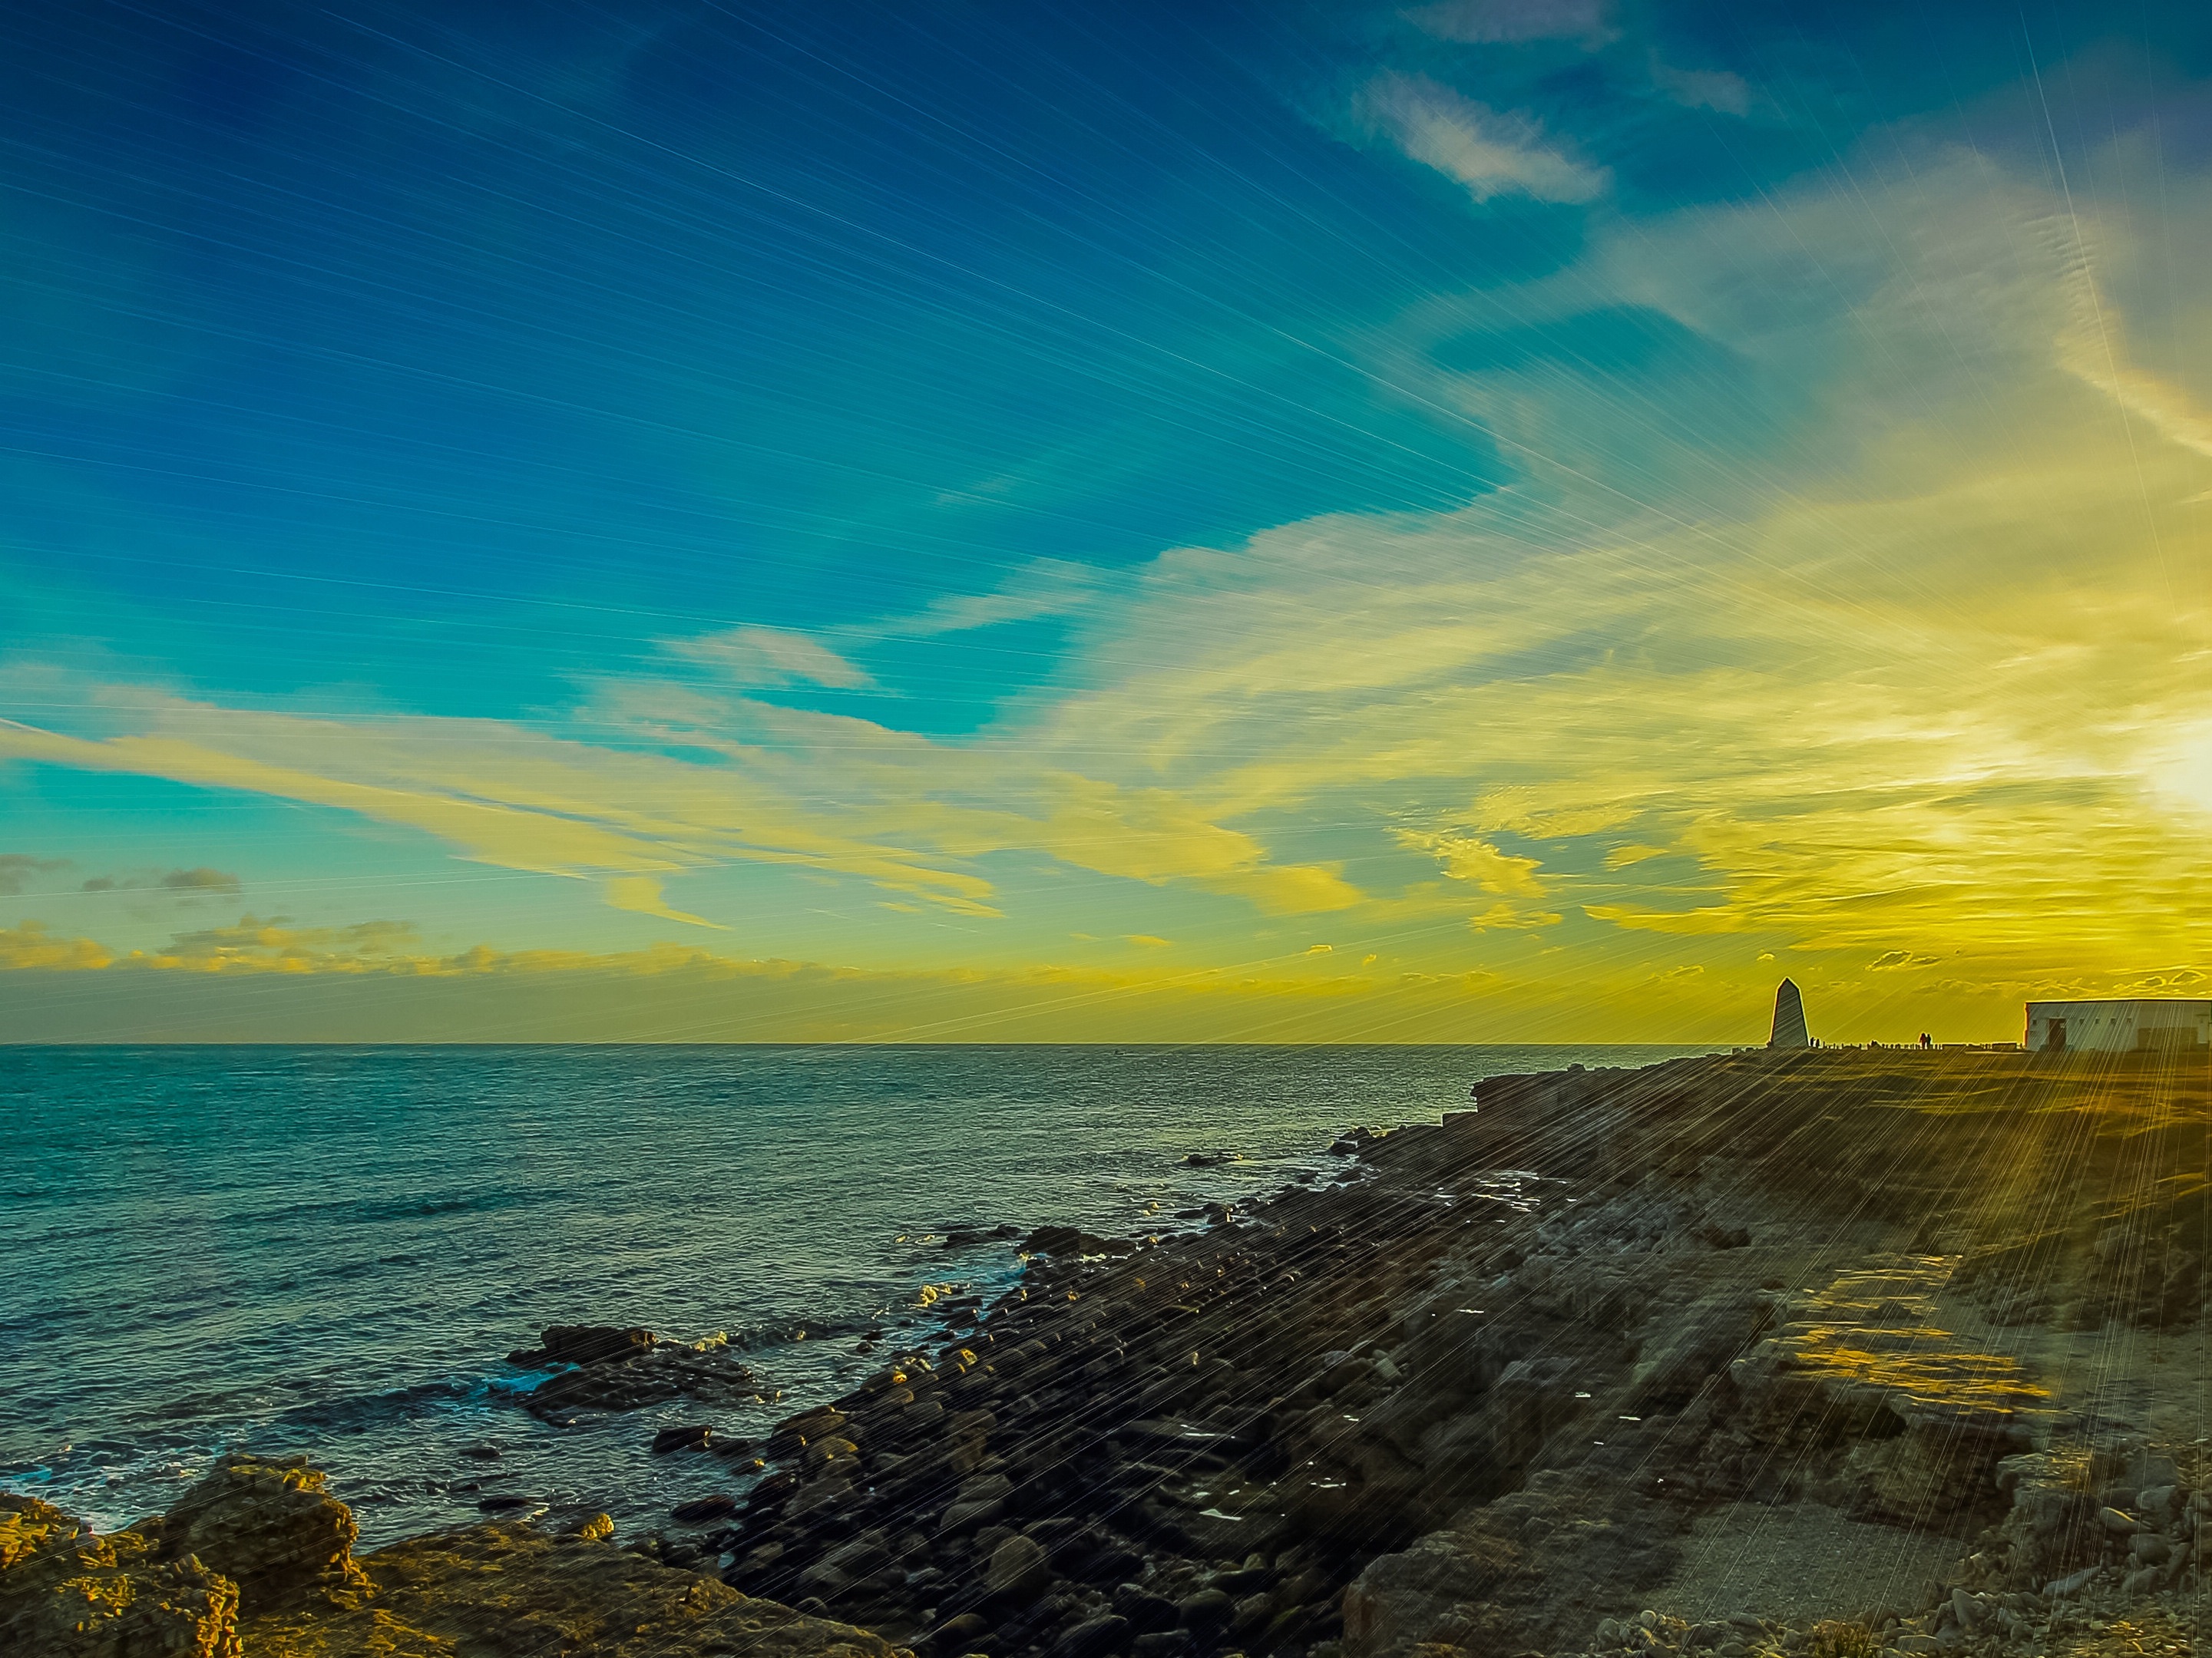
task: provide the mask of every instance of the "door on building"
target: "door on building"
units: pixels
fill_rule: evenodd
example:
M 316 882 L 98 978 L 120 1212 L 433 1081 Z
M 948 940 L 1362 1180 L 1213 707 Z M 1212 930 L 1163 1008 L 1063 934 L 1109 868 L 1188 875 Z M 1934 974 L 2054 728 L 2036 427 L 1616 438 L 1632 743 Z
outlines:
M 2052 1018 L 2046 1021 L 2045 1051 L 2063 1052 L 2066 1049 L 2067 1022 L 2063 1018 Z

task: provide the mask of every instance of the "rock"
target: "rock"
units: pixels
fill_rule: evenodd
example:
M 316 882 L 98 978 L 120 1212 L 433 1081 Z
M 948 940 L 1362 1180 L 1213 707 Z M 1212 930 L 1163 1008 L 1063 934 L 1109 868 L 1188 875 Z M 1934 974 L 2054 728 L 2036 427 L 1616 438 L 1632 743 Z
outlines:
M 1065 1257 L 1130 1253 L 1134 1247 L 1127 1242 L 1102 1238 L 1068 1226 L 1046 1225 L 1035 1229 L 1021 1246 L 1025 1252 Z
M 2102 1569 L 2099 1566 L 2090 1565 L 2064 1576 L 2045 1582 L 2041 1592 L 2047 1599 L 2061 1599 L 2076 1595 L 2090 1586 Z
M 61 1546 L 86 1533 L 88 1527 L 61 1510 L 38 1498 L 0 1492 L 0 1570 L 6 1570 L 42 1550 Z
M 738 1651 L 751 1658 L 901 1658 L 889 1644 L 869 1632 L 744 1596 L 719 1581 L 611 1545 L 612 1522 L 598 1515 L 563 1537 L 519 1522 L 494 1522 L 406 1540 L 354 1562 L 352 1515 L 323 1491 L 321 1473 L 293 1460 L 228 1457 L 162 1519 L 102 1538 L 86 1537 L 73 1521 L 28 1499 L 0 1498 L 0 1653 L 40 1658 L 483 1658 L 563 1651 L 599 1658 L 706 1658 Z M 182 1552 L 191 1540 L 240 1564 L 248 1576 L 246 1592 L 200 1554 Z M 661 1552 L 668 1563 L 696 1558 L 697 1551 L 672 1544 Z
M 799 1576 L 800 1588 L 830 1600 L 844 1595 L 882 1570 L 889 1558 L 882 1531 L 877 1530 L 865 1533 L 831 1551 Z
M 2133 1597 L 2153 1593 L 2161 1586 L 2164 1574 L 2159 1568 L 2147 1567 L 2128 1573 L 2123 1579 L 2121 1588 L 2124 1595 Z
M 471 1460 L 485 1461 L 500 1460 L 504 1455 L 501 1448 L 489 1445 L 476 1445 L 464 1448 L 459 1452 L 459 1455 Z
M 684 1449 L 708 1448 L 713 1437 L 713 1429 L 704 1424 L 673 1426 L 659 1430 L 653 1436 L 650 1448 L 655 1454 L 665 1454 Z
M 2172 1550 L 2166 1538 L 2152 1533 L 2135 1535 L 2130 1543 L 2130 1552 L 2135 1560 L 2142 1565 L 2152 1566 L 2164 1565 L 2171 1558 Z
M 1274 1615 L 1274 1606 L 1269 1595 L 1262 1591 L 1236 1600 L 1230 1625 L 1231 1633 L 1239 1636 L 1249 1635 L 1266 1626 Z
M 677 1504 L 671 1510 L 672 1518 L 684 1524 L 697 1524 L 725 1517 L 735 1512 L 738 1506 L 737 1498 L 726 1493 L 716 1493 Z
M 1207 1634 L 1227 1628 L 1236 1615 L 1236 1602 L 1226 1592 L 1215 1588 L 1206 1588 L 1177 1601 L 1178 1618 L 1183 1626 L 1203 1637 Z
M 0 1504 L 34 1503 L 34 1507 L 0 1507 L 0 1651 L 28 1658 L 242 1658 L 238 1585 L 195 1558 L 160 1559 L 155 1542 L 133 1531 L 90 1537 L 74 1521 L 33 1499 L 0 1497 Z
M 852 1461 L 859 1455 L 859 1445 L 852 1439 L 836 1435 L 830 1435 L 811 1441 L 805 1448 L 804 1459 L 809 1468 L 817 1468 L 831 1462 Z
M 771 1461 L 787 1461 L 802 1457 L 806 1448 L 817 1442 L 845 1436 L 853 1421 L 846 1413 L 827 1406 L 791 1418 L 778 1424 L 765 1441 L 764 1452 Z
M 376 1594 L 359 1606 L 251 1619 L 241 1629 L 246 1658 L 434 1658 L 566 1651 L 604 1658 L 704 1658 L 738 1651 L 750 1658 L 896 1658 L 890 1644 L 869 1632 L 744 1595 L 713 1577 L 663 1564 L 602 1540 L 554 1536 L 524 1523 L 500 1522 L 405 1540 L 362 1558 Z
M 2131 1515 L 2118 1509 L 2109 1506 L 2100 1509 L 2099 1518 L 2106 1531 L 2115 1535 L 2126 1536 L 2134 1534 L 2137 1529 L 2137 1523 Z
M 1123 1583 L 1112 1593 L 1113 1610 L 1126 1620 L 1132 1631 L 1139 1635 L 1175 1629 L 1180 1620 L 1180 1611 L 1175 1602 L 1133 1583 Z
M 541 1332 L 540 1346 L 535 1350 L 523 1350 L 510 1355 L 510 1361 L 530 1369 L 551 1364 L 585 1365 L 611 1362 L 621 1362 L 639 1357 L 658 1345 L 658 1337 L 646 1328 L 582 1325 L 548 1327 Z
M 1202 1168 L 1219 1166 L 1241 1161 L 1240 1154 L 1229 1149 L 1206 1152 L 1191 1152 L 1180 1160 L 1184 1166 Z
M 1106 1658 L 1106 1655 L 1117 1653 L 1127 1647 L 1133 1631 L 1127 1619 L 1115 1614 L 1085 1620 L 1065 1631 L 1049 1649 L 1050 1658 Z
M 757 1395 L 757 1383 L 748 1368 L 725 1347 L 698 1351 L 682 1345 L 654 1341 L 647 1331 L 598 1332 L 606 1339 L 568 1344 L 564 1351 L 595 1352 L 599 1356 L 548 1378 L 523 1397 L 524 1406 L 542 1418 L 558 1418 L 577 1410 L 625 1411 L 686 1398 L 708 1403 L 737 1404 L 750 1402 Z M 644 1339 L 625 1345 L 612 1343 L 615 1336 Z
M 239 1586 L 241 1616 L 248 1617 L 312 1596 L 331 1596 L 360 1588 L 363 1580 L 350 1555 L 359 1531 L 349 1510 L 325 1491 L 325 1476 L 301 1457 L 264 1457 L 240 1454 L 225 1456 L 168 1511 L 162 1531 L 165 1551 L 174 1556 L 192 1556 Z
M 970 1501 L 956 1502 L 946 1508 L 939 1523 L 939 1535 L 950 1538 L 991 1523 L 1004 1515 L 1006 1503 L 1002 1497 L 993 1497 Z
M 1044 1548 L 1032 1538 L 1017 1535 L 999 1544 L 990 1553 L 986 1573 L 987 1588 L 995 1600 L 1021 1604 L 1036 1598 L 1050 1581 L 1051 1572 Z
M 988 1620 L 977 1612 L 963 1612 L 945 1621 L 929 1632 L 929 1640 L 939 1653 L 948 1655 L 963 1654 L 971 1650 L 975 1643 L 988 1635 L 992 1627 Z

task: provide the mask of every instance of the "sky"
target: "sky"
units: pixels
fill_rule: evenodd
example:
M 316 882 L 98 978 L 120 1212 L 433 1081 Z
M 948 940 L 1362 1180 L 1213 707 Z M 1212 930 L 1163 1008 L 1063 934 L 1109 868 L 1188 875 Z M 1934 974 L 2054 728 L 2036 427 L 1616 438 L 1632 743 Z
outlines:
M 2211 994 L 2212 13 L 2191 4 L 1641 4 L 1625 0 L 1125 4 L 380 3 L 254 7 L 82 3 L 0 14 L 0 1040 L 1759 1042 L 1784 973 L 1830 1041 L 2016 1038 L 2028 996 Z

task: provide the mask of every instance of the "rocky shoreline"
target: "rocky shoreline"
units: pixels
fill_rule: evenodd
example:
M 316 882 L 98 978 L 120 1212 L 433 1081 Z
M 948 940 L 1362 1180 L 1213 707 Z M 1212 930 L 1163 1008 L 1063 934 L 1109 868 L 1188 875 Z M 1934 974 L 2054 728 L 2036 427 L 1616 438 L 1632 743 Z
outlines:
M 2023 1054 L 1827 1051 L 1493 1079 L 1444 1123 L 1340 1140 L 1345 1177 L 1212 1213 L 1203 1231 L 1127 1241 L 1041 1231 L 1017 1291 L 757 1443 L 714 1434 L 712 1401 L 751 1382 L 733 1357 L 588 1326 L 554 1331 L 518 1362 L 568 1363 L 538 1411 L 604 1411 L 680 1396 L 709 1407 L 655 1443 L 670 1456 L 720 1456 L 722 1493 L 684 1503 L 661 1533 L 629 1546 L 511 1522 L 403 1543 L 363 1558 L 356 1605 L 291 1631 L 238 1622 L 246 1652 L 416 1650 L 349 1644 L 344 1618 L 376 1611 L 446 1643 L 421 1651 L 513 1652 L 483 1633 L 527 1608 L 459 1615 L 471 1550 L 514 1559 L 516 1582 L 582 1582 L 587 1561 L 620 1557 L 624 1594 L 695 1594 L 783 1641 L 940 1658 L 1479 1658 L 1490 1654 L 1881 1654 L 2191 1650 L 2203 1601 L 2212 1492 L 2203 1334 L 2208 1095 L 2204 1066 L 2057 1065 Z M 0 1546 L 0 1637 L 39 1598 Z M 736 1625 L 695 1637 L 668 1626 L 653 1651 L 754 1650 Z M 25 1561 L 90 1546 L 52 1523 Z M 623 1650 L 576 1625 L 550 1653 Z M 132 1558 L 179 1572 L 185 1558 L 157 1540 Z M 9 1650 L 135 1653 L 134 1645 L 18 1646 Z

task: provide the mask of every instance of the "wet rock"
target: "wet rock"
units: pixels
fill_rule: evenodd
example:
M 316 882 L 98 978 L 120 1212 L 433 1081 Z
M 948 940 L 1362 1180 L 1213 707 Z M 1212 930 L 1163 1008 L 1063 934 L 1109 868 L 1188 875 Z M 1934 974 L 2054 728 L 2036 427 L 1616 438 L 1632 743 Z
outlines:
M 716 1493 L 677 1504 L 671 1510 L 672 1518 L 684 1524 L 699 1524 L 726 1517 L 736 1511 L 738 1505 L 736 1497 L 725 1493 Z
M 1180 1609 L 1174 1601 L 1133 1583 L 1123 1583 L 1114 1591 L 1111 1602 L 1114 1611 L 1126 1621 L 1133 1631 L 1139 1635 L 1176 1629 L 1181 1619 Z
M 673 1426 L 659 1430 L 653 1436 L 651 1448 L 654 1454 L 665 1454 L 685 1449 L 703 1449 L 708 1447 L 714 1436 L 711 1425 L 701 1424 Z
M 1052 1576 L 1044 1548 L 1032 1538 L 1017 1535 L 1000 1543 L 991 1552 L 986 1572 L 986 1585 L 994 1600 L 1011 1603 L 1024 1603 L 1042 1593 Z
M 1036 1228 L 1023 1243 L 1023 1249 L 1031 1254 L 1042 1254 L 1061 1257 L 1073 1257 L 1131 1253 L 1133 1246 L 1127 1242 L 1106 1239 L 1067 1226 L 1047 1225 Z
M 559 1364 L 585 1365 L 627 1360 L 641 1356 L 656 1345 L 659 1339 L 651 1331 L 641 1327 L 577 1325 L 548 1327 L 542 1331 L 538 1348 L 518 1351 L 509 1355 L 510 1362 L 528 1369 Z
M 597 1355 L 550 1377 L 522 1398 L 525 1407 L 543 1418 L 558 1419 L 581 1410 L 627 1411 L 685 1398 L 709 1404 L 740 1404 L 757 1398 L 758 1384 L 750 1370 L 724 1347 L 700 1349 L 654 1340 L 647 1331 L 615 1331 L 592 1327 L 592 1339 L 558 1344 L 558 1351 Z M 617 1341 L 616 1338 L 641 1337 L 638 1341 Z M 567 1326 L 545 1332 L 550 1339 Z M 549 1357 L 540 1363 L 561 1362 Z
M 945 1655 L 961 1655 L 972 1651 L 976 1644 L 989 1635 L 992 1626 L 988 1620 L 979 1613 L 969 1612 L 954 1616 L 935 1627 L 929 1634 L 930 1643 L 938 1653 Z
M 1107 1655 L 1121 1652 L 1128 1645 L 1132 1632 L 1128 1621 L 1124 1617 L 1111 1614 L 1079 1622 L 1063 1632 L 1049 1649 L 1050 1658 L 1107 1658 Z
M 1177 1615 L 1182 1625 L 1203 1637 L 1228 1627 L 1236 1614 L 1236 1602 L 1230 1594 L 1219 1589 L 1208 1588 L 1177 1601 Z
M 1019 1238 L 1022 1235 L 1019 1228 L 1006 1223 L 988 1227 L 980 1224 L 948 1226 L 942 1229 L 943 1236 L 940 1247 L 948 1251 L 974 1248 L 988 1242 L 1009 1241 Z
M 1235 1600 L 1230 1631 L 1233 1636 L 1248 1636 L 1265 1627 L 1273 1617 L 1275 1609 L 1270 1596 L 1262 1591 Z

